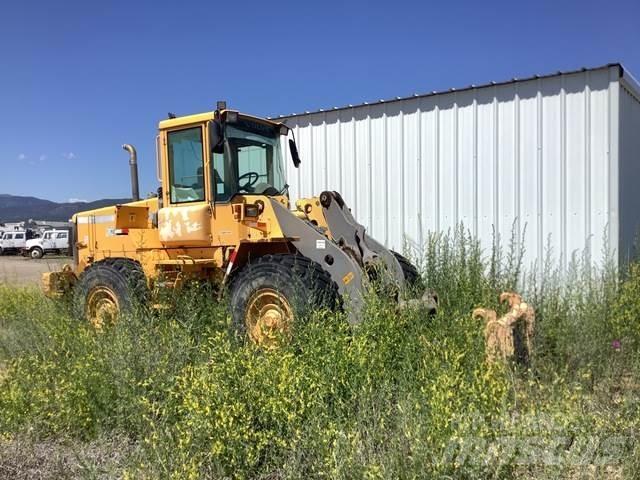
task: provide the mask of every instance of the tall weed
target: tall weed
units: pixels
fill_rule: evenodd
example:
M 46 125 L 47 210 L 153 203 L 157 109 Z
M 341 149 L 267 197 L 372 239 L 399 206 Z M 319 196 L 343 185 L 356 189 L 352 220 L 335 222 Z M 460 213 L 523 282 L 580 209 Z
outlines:
M 0 442 L 15 442 L 26 437 L 35 443 L 67 438 L 79 443 L 111 445 L 99 439 L 125 438 L 118 474 L 130 478 L 543 478 L 616 475 L 632 479 L 640 462 L 636 439 L 639 423 L 640 269 L 634 264 L 620 276 L 613 267 L 593 268 L 586 259 L 574 257 L 567 275 L 548 258 L 541 270 L 523 275 L 520 235 L 513 235 L 504 253 L 497 238 L 493 250 L 484 252 L 476 239 L 461 227 L 448 234 L 432 235 L 417 259 L 427 286 L 439 292 L 440 309 L 433 318 L 418 308 L 398 311 L 396 305 L 370 294 L 361 324 L 351 327 L 342 313 L 316 312 L 296 325 L 292 341 L 276 351 L 264 351 L 240 341 L 229 332 L 229 311 L 205 286 L 194 286 L 178 293 L 166 292 L 167 308 L 155 312 L 141 307 L 100 333 L 74 318 L 65 302 L 50 302 L 34 289 L 0 288 Z M 475 306 L 502 307 L 497 304 L 498 293 L 508 289 L 519 289 L 537 309 L 535 351 L 530 368 L 486 364 L 481 322 L 469 316 Z

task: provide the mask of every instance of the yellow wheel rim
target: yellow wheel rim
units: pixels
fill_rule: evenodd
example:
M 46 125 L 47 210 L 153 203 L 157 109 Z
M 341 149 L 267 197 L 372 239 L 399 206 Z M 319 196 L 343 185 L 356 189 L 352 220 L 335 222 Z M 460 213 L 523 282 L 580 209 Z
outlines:
M 101 329 L 106 325 L 113 324 L 115 321 L 120 309 L 117 297 L 113 290 L 105 286 L 98 286 L 91 289 L 87 297 L 86 312 L 86 316 L 90 323 L 97 329 Z
M 277 347 L 278 343 L 281 338 L 286 338 L 290 333 L 293 316 L 289 303 L 283 295 L 274 289 L 264 288 L 255 292 L 251 297 L 248 303 L 245 315 L 245 321 L 249 338 L 256 344 L 269 349 Z

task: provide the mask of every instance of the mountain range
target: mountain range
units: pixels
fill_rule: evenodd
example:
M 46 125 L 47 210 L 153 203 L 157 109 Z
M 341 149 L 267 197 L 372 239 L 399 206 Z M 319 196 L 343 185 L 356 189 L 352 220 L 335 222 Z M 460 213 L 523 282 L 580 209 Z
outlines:
M 60 203 L 28 196 L 17 196 L 6 194 L 0 194 L 0 223 L 5 222 L 17 222 L 29 220 L 66 221 L 70 219 L 72 215 L 78 212 L 131 201 L 130 199 L 102 199 L 89 202 L 77 201 Z

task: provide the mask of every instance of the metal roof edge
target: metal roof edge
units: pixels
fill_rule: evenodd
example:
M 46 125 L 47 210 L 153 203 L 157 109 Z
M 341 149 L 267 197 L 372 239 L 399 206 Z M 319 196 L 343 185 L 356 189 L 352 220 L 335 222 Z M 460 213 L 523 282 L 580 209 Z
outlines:
M 624 87 L 640 102 L 640 82 L 622 65 L 620 65 L 621 72 L 620 73 L 620 79 Z
M 558 71 L 553 73 L 540 75 L 535 75 L 523 78 L 513 78 L 509 80 L 496 82 L 494 81 L 479 85 L 470 85 L 466 87 L 458 88 L 451 88 L 446 90 L 436 91 L 420 94 L 414 94 L 410 96 L 392 98 L 387 100 L 381 99 L 377 101 L 369 102 L 366 101 L 355 105 L 350 104 L 345 106 L 327 108 L 284 115 L 278 115 L 267 117 L 268 119 L 286 121 L 286 119 L 320 113 L 346 110 L 369 105 L 398 102 L 415 98 L 425 98 L 434 96 L 467 91 L 524 82 L 539 79 L 543 79 L 591 71 L 614 68 L 619 68 L 619 78 L 624 79 L 626 83 L 631 83 L 632 87 L 637 95 L 640 96 L 640 84 L 624 68 L 620 62 L 614 62 L 605 64 L 600 66 L 587 68 L 585 67 L 578 69 L 566 71 Z

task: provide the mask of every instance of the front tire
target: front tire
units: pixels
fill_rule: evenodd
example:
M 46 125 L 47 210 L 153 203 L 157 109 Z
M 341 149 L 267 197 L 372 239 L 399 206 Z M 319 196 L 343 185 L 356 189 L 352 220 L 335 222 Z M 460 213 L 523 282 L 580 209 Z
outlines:
M 407 258 L 400 254 L 394 251 L 390 251 L 394 256 L 401 266 L 407 288 L 412 289 L 419 289 L 424 288 L 423 284 L 422 279 L 417 269 Z
M 44 254 L 43 250 L 39 247 L 35 247 L 30 250 L 29 254 L 30 258 L 34 259 L 38 259 L 43 258 Z
M 318 264 L 303 256 L 292 254 L 274 254 L 261 257 L 245 266 L 233 276 L 229 288 L 232 319 L 232 327 L 237 335 L 265 348 L 273 348 L 277 346 L 281 338 L 290 337 L 294 323 L 314 310 L 323 308 L 334 309 L 339 303 L 338 287 L 327 272 Z
M 130 312 L 136 302 L 145 302 L 147 291 L 146 278 L 139 263 L 129 259 L 118 258 L 114 259 L 108 259 L 92 264 L 81 274 L 74 292 L 74 304 L 77 315 L 86 320 L 98 330 L 115 323 L 121 313 Z

